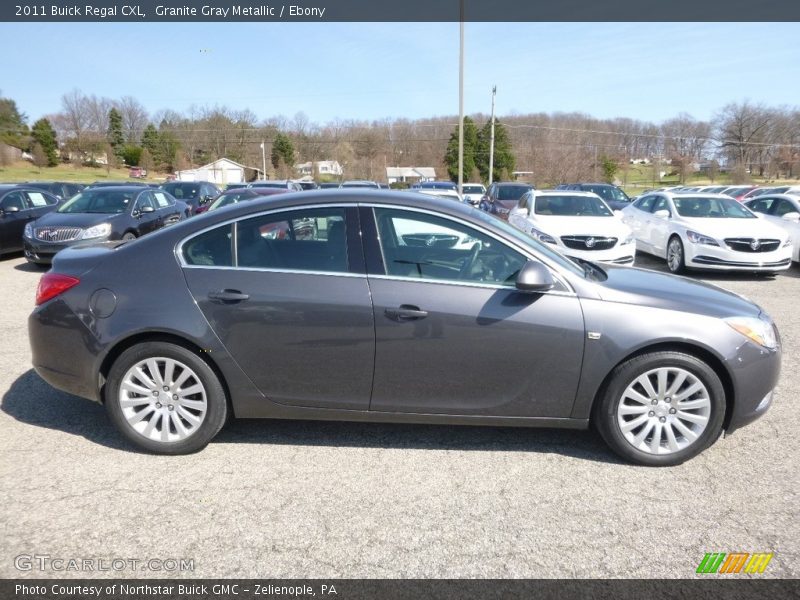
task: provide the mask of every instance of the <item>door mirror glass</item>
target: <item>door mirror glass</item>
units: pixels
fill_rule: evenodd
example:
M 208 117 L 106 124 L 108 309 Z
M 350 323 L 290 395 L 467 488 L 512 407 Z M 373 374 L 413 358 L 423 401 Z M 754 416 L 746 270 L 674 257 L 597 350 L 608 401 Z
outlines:
M 550 271 L 542 264 L 538 262 L 528 260 L 518 274 L 516 281 L 516 288 L 521 291 L 526 292 L 543 292 L 552 289 L 555 283 Z
M 147 205 L 142 207 L 139 212 L 143 214 L 149 213 L 153 213 L 155 209 L 151 206 Z
M 794 222 L 800 222 L 800 213 L 798 212 L 787 212 L 789 213 L 785 213 L 782 217 L 783 220 Z
M 10 206 L 4 209 L 5 213 L 16 213 L 20 211 L 19 207 L 17 206 Z
M 667 210 L 659 210 L 654 213 L 654 216 L 660 219 L 666 219 L 670 218 L 670 212 Z

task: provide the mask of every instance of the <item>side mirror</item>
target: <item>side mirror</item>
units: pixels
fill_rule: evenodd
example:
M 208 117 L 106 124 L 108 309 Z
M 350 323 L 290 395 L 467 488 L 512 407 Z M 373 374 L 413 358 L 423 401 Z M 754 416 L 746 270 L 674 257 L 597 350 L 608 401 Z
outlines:
M 549 270 L 542 264 L 538 262 L 529 260 L 526 263 L 519 272 L 516 279 L 516 289 L 523 292 L 543 292 L 552 289 L 555 283 Z
M 783 220 L 798 223 L 796 222 L 800 222 L 800 213 L 798 212 L 788 212 L 790 213 L 785 213 L 782 217 Z
M 671 216 L 669 211 L 667 210 L 659 210 L 654 213 L 654 216 L 660 219 L 667 219 Z
M 4 208 L 4 213 L 7 214 L 16 213 L 20 211 L 19 207 L 17 206 L 11 206 L 5 209 Z
M 152 213 L 156 210 L 153 207 L 148 205 L 141 208 L 139 212 L 140 212 L 141 214 Z

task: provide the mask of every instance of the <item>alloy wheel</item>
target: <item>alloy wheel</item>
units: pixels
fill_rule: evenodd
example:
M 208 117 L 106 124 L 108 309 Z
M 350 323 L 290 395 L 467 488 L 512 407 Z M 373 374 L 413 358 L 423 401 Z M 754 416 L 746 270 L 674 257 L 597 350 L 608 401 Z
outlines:
M 172 358 L 154 357 L 137 362 L 124 375 L 119 388 L 118 401 L 124 417 L 130 427 L 144 438 L 159 442 L 174 442 L 183 440 L 195 434 L 205 419 L 208 409 L 207 393 L 205 387 L 197 374 L 185 364 Z
M 711 415 L 711 400 L 708 389 L 700 379 L 688 370 L 677 367 L 662 367 L 645 372 L 634 379 L 627 387 L 620 398 L 617 409 L 617 424 L 626 441 L 635 449 L 654 455 L 674 454 L 692 445 L 705 431 Z
M 667 260 L 670 271 L 675 272 L 679 271 L 681 268 L 683 260 L 683 250 L 681 242 L 678 238 L 674 238 L 669 242 L 667 256 Z

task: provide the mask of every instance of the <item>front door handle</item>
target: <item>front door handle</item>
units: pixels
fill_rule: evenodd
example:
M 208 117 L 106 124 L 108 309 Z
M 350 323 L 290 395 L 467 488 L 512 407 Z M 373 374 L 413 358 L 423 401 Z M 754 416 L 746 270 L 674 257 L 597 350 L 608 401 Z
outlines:
M 385 315 L 390 319 L 401 322 L 404 321 L 417 320 L 422 319 L 428 316 L 428 312 L 423 310 L 416 306 L 403 304 L 398 308 L 389 308 L 385 309 Z
M 236 290 L 225 289 L 214 292 L 210 292 L 207 297 L 213 302 L 223 304 L 230 304 L 245 301 L 249 299 L 249 295 Z

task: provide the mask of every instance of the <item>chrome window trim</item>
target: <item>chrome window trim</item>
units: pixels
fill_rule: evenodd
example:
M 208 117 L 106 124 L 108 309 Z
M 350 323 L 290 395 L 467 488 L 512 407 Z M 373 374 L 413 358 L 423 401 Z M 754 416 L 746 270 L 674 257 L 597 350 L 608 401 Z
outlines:
M 370 274 L 367 278 L 374 279 L 394 281 L 423 283 L 487 289 L 511 291 L 522 293 L 513 286 L 506 286 L 498 284 L 483 283 L 477 282 L 469 282 L 454 280 L 433 279 L 383 275 L 376 275 Z M 553 295 L 571 297 L 576 297 L 576 294 L 568 291 L 556 290 L 547 290 L 549 291 L 537 292 L 535 294 L 544 295 Z
M 526 248 L 518 244 L 513 240 L 507 240 L 473 223 L 453 216 L 415 207 L 377 202 L 339 203 L 335 202 L 267 209 L 255 213 L 226 220 L 206 227 L 182 239 L 175 245 L 174 254 L 181 268 L 195 268 L 276 272 L 300 274 L 314 274 L 362 277 L 362 274 L 341 272 L 320 272 L 244 267 L 204 265 L 191 265 L 186 263 L 183 256 L 183 247 L 185 243 L 202 234 L 217 228 L 227 226 L 242 220 L 268 215 L 307 209 L 363 207 L 376 208 L 384 208 L 416 212 L 454 221 L 477 230 L 503 244 L 512 248 L 527 258 L 539 261 L 549 268 L 558 282 L 567 291 L 553 290 L 544 293 L 561 295 L 576 296 L 575 290 L 555 265 L 537 254 L 530 248 Z M 376 278 L 433 283 L 449 283 L 453 285 L 473 285 L 473 282 L 460 282 L 456 280 L 448 280 L 409 278 L 385 275 L 369 275 Z M 497 285 L 496 289 L 514 290 L 513 287 Z M 493 285 L 474 282 L 474 285 L 484 287 Z M 235 236 L 236 227 L 233 227 L 231 236 Z
M 314 271 L 286 269 L 270 268 L 248 267 L 214 266 L 215 265 L 184 265 L 183 268 L 190 269 L 220 270 L 258 272 L 297 275 L 315 275 L 332 276 L 356 278 L 367 278 L 366 273 L 354 273 L 334 271 Z
M 538 255 L 530 248 L 525 248 L 518 244 L 513 240 L 507 240 L 471 222 L 453 216 L 414 207 L 380 203 L 365 202 L 358 205 L 373 208 L 385 208 L 409 211 L 421 213 L 448 220 L 454 221 L 478 231 L 513 249 L 529 259 L 536 260 L 544 264 L 552 271 L 561 285 L 574 294 L 574 289 L 563 276 L 559 268 L 548 260 Z M 427 280 L 430 281 L 454 281 L 457 283 L 462 283 L 455 280 L 437 280 Z M 400 278 L 404 280 L 413 280 L 420 281 L 420 279 L 412 278 Z M 503 289 L 513 289 L 506 286 L 499 286 Z

